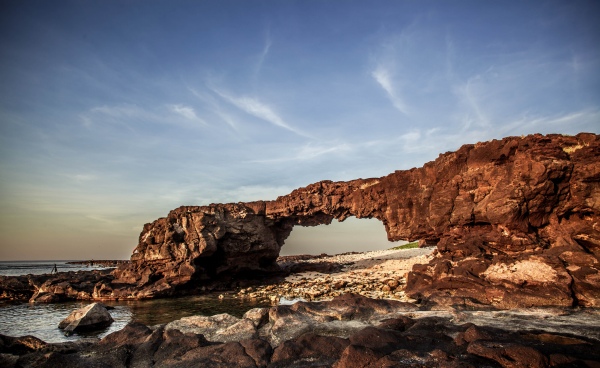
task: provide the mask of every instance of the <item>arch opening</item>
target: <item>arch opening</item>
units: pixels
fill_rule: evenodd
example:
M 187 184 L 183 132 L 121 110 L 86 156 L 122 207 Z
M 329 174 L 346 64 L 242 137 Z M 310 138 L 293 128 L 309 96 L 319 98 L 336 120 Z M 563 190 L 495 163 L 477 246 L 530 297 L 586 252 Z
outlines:
M 329 225 L 325 224 L 314 226 L 309 226 L 295 225 L 289 236 L 282 247 L 280 253 L 281 256 L 306 254 L 316 255 L 326 253 L 330 255 L 351 252 L 363 252 L 388 249 L 408 242 L 402 241 L 392 242 L 387 239 L 387 234 L 384 226 L 382 222 L 374 218 L 363 218 L 359 219 L 352 216 L 341 222 L 337 220 L 333 220 Z

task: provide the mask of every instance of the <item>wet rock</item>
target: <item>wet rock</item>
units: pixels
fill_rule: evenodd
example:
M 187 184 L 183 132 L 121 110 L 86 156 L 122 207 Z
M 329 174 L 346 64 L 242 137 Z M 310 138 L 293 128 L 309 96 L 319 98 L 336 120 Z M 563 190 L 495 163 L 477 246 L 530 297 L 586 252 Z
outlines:
M 101 329 L 109 326 L 114 321 L 107 309 L 101 303 L 93 303 L 85 307 L 73 311 L 69 316 L 59 323 L 58 327 L 64 330 L 66 336 L 78 331 L 85 331 Z
M 257 329 L 254 321 L 246 318 L 241 319 L 227 314 L 220 314 L 212 316 L 195 316 L 187 317 L 168 323 L 165 327 L 166 330 L 178 330 L 184 333 L 202 334 L 207 340 L 211 341 L 222 342 L 237 341 L 254 338 L 257 334 Z
M 272 356 L 270 366 L 274 367 L 292 367 L 315 366 L 330 366 L 337 361 L 349 343 L 347 339 L 331 336 L 322 336 L 311 333 L 307 333 L 292 339 L 284 342 L 275 349 Z M 314 364 L 318 361 L 318 365 Z
M 149 328 L 135 322 L 95 343 L 78 345 L 48 344 L 32 337 L 16 338 L 0 335 L 0 361 L 7 366 L 46 367 L 105 367 L 178 367 L 201 366 L 236 367 L 392 367 L 413 366 L 436 367 L 504 367 L 595 366 L 600 364 L 600 334 L 573 334 L 540 330 L 537 324 L 528 325 L 528 330 L 509 330 L 470 323 L 455 323 L 450 312 L 412 310 L 398 301 L 375 300 L 350 294 L 330 301 L 315 303 L 300 302 L 290 306 L 277 306 L 261 312 L 253 309 L 243 319 L 222 315 L 199 319 L 197 323 L 185 323 Z M 222 341 L 218 341 L 218 333 L 240 323 L 259 328 L 259 336 L 234 340 L 231 333 Z M 497 325 L 503 326 L 502 314 L 489 312 L 492 319 L 499 320 Z M 485 322 L 479 311 L 471 314 L 481 322 Z M 581 322 L 580 329 L 598 328 Z M 533 317 L 524 316 L 522 321 L 530 321 Z M 469 317 L 469 312 L 463 310 L 464 318 Z M 286 324 L 291 328 L 287 331 L 283 330 Z

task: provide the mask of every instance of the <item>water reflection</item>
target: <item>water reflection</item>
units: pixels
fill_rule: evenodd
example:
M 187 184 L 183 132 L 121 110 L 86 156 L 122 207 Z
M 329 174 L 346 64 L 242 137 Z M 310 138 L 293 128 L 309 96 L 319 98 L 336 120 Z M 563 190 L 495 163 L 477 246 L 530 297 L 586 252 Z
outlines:
M 114 308 L 109 311 L 115 321 L 108 327 L 102 330 L 88 333 L 77 333 L 67 337 L 57 327 L 60 321 L 65 318 L 74 310 L 90 303 L 86 302 L 73 302 L 50 304 L 9 304 L 0 306 L 0 334 L 15 336 L 33 335 L 47 342 L 55 342 L 72 341 L 85 337 L 101 338 L 124 327 L 128 323 L 133 321 L 140 322 L 149 326 L 166 323 L 188 316 L 197 315 L 212 315 L 222 313 L 227 313 L 240 317 L 249 309 L 257 307 L 267 307 L 271 305 L 266 301 L 254 301 L 234 299 L 227 297 L 219 300 L 218 295 L 203 295 L 177 298 L 140 301 L 116 302 L 105 302 L 106 305 Z

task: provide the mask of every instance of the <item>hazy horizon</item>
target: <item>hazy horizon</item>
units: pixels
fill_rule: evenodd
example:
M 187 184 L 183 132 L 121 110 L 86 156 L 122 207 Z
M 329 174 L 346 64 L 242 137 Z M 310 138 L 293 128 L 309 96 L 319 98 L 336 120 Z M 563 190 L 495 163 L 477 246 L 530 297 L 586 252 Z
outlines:
M 405 243 L 404 241 L 392 242 L 388 241 L 383 223 L 375 219 L 358 219 L 354 217 L 350 217 L 342 222 L 335 220 L 329 225 L 320 225 L 312 227 L 295 226 L 290 235 L 281 249 L 280 255 L 311 254 L 315 255 L 326 253 L 331 255 L 356 251 L 368 251 L 388 249 Z M 120 258 L 87 258 L 65 259 L 36 259 L 36 258 L 0 260 L 0 262 L 49 262 L 53 261 L 122 260 L 130 260 L 130 254 Z
M 379 176 L 419 166 L 464 144 L 534 133 L 600 133 L 600 1 L 535 1 L 485 2 L 473 0 L 441 1 L 274 1 L 231 0 L 213 1 L 148 1 L 0 0 L 0 260 L 53 259 L 129 259 L 144 225 L 180 206 L 273 199 L 320 180 L 344 181 Z M 297 254 L 324 247 L 345 251 L 357 238 L 369 246 L 387 247 L 381 222 L 355 222 L 360 235 L 331 224 L 332 235 L 316 229 L 295 229 L 283 250 L 297 249 Z

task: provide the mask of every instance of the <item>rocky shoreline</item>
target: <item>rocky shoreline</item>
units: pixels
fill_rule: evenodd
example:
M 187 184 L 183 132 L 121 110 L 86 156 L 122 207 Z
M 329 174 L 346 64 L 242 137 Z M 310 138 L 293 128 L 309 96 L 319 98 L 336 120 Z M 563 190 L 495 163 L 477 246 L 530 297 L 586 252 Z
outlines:
M 600 307 L 600 163 L 600 135 L 581 133 L 576 136 L 546 135 L 512 137 L 464 146 L 455 152 L 445 153 L 420 168 L 395 172 L 383 177 L 342 182 L 322 181 L 297 190 L 271 201 L 185 206 L 171 211 L 168 216 L 145 225 L 130 261 L 122 264 L 110 273 L 78 273 L 40 277 L 0 277 L 0 299 L 51 302 L 70 300 L 137 300 L 242 288 L 246 294 L 256 293 L 250 286 L 278 283 L 294 270 L 277 264 L 279 253 L 294 226 L 315 226 L 329 223 L 334 219 L 342 221 L 350 216 L 376 218 L 383 221 L 389 240 L 422 240 L 421 246 L 436 246 L 436 256 L 421 264 L 414 264 L 407 275 L 378 274 L 384 279 L 363 286 L 375 297 L 401 297 L 401 291 L 414 300 L 445 306 L 461 305 L 476 308 L 488 306 L 504 309 L 527 307 L 577 306 Z M 330 280 L 305 279 L 284 281 L 287 290 L 276 290 L 280 294 L 312 300 L 345 292 L 361 292 L 352 280 L 335 280 L 326 291 L 314 291 L 316 284 L 328 284 Z M 301 264 L 317 272 L 338 267 L 322 262 L 318 265 Z
M 120 265 L 126 264 L 130 262 L 129 260 L 86 260 L 82 261 L 70 261 L 66 263 L 69 264 L 73 264 L 91 266 L 113 267 L 116 267 Z
M 33 337 L 12 337 L 0 335 L 0 367 L 187 367 L 194 366 L 217 367 L 524 367 L 595 367 L 600 365 L 600 312 L 592 310 L 571 317 L 567 309 L 509 312 L 421 311 L 413 304 L 392 300 L 374 299 L 352 294 L 344 294 L 329 301 L 317 302 L 298 302 L 294 304 L 252 309 L 241 318 L 226 315 L 186 317 L 168 324 L 148 327 L 137 323 L 132 323 L 98 341 L 86 340 L 65 343 L 49 344 Z M 558 319 L 558 326 L 553 326 L 553 319 Z
M 311 367 L 599 367 L 600 261 L 600 135 L 582 133 L 575 136 L 559 135 L 512 137 L 464 146 L 418 168 L 395 172 L 383 177 L 340 182 L 322 181 L 294 191 L 275 200 L 179 207 L 166 216 L 144 226 L 130 261 L 111 271 L 94 271 L 38 276 L 0 277 L 0 299 L 50 303 L 67 300 L 135 300 L 219 291 L 241 298 L 269 299 L 274 305 L 283 299 L 307 300 L 248 312 L 242 319 L 226 315 L 187 318 L 166 325 L 149 327 L 134 323 L 98 342 L 48 344 L 31 337 L 0 337 L 0 364 L 8 366 L 126 366 Z M 381 219 L 390 241 L 422 239 L 419 250 L 337 255 L 279 257 L 279 252 L 294 226 L 315 226 L 350 217 Z
M 251 309 L 240 318 L 225 314 L 186 317 L 162 325 L 150 326 L 132 323 L 100 340 L 88 339 L 64 343 L 47 343 L 31 336 L 20 337 L 0 336 L 0 366 L 7 367 L 181 367 L 196 366 L 219 367 L 518 367 L 600 367 L 600 310 L 592 308 L 560 308 L 497 310 L 491 308 L 475 310 L 457 307 L 430 306 L 416 303 L 404 293 L 407 275 L 414 265 L 427 264 L 436 254 L 434 247 L 402 250 L 390 250 L 334 255 L 280 257 L 277 264 L 289 274 L 278 282 L 226 291 L 228 297 L 272 300 L 273 307 Z M 287 299 L 297 299 L 295 303 L 287 305 L 278 304 Z

